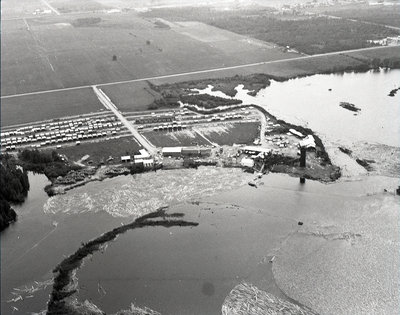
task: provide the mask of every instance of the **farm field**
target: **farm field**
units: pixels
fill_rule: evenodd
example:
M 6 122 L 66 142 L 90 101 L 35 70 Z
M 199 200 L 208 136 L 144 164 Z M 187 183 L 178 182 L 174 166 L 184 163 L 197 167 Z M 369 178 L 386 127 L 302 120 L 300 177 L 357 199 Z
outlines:
M 198 127 L 194 128 L 212 142 L 220 145 L 224 145 L 243 144 L 252 145 L 255 139 L 259 138 L 260 134 L 260 124 L 253 122 L 246 122 L 242 123 L 233 123 L 216 126 Z
M 381 39 L 386 37 L 399 35 L 399 31 L 379 25 L 375 25 L 341 19 L 333 19 L 325 17 L 316 17 L 293 15 L 292 17 L 275 15 L 271 10 L 230 10 L 224 11 L 207 8 L 161 8 L 142 14 L 147 17 L 155 17 L 169 19 L 173 21 L 177 21 L 179 25 L 193 21 L 197 21 L 265 42 L 274 43 L 283 47 L 289 46 L 305 54 L 314 54 L 346 50 L 374 46 L 367 40 Z
M 139 154 L 139 150 L 142 149 L 141 145 L 131 136 L 126 137 L 121 137 L 117 139 L 105 140 L 98 141 L 94 142 L 86 142 L 82 143 L 78 146 L 74 145 L 61 148 L 56 151 L 62 154 L 65 154 L 70 160 L 77 161 L 86 155 L 91 156 L 87 159 L 93 161 L 93 164 L 97 164 L 101 162 L 105 162 L 110 156 L 114 158 L 113 162 L 120 163 L 120 157 L 124 155 L 130 155 Z
M 1 99 L 1 124 L 3 127 L 13 125 L 58 118 L 68 116 L 72 116 L 102 111 L 106 111 L 105 107 L 98 100 L 91 88 L 87 88 L 70 91 L 60 91 L 51 93 L 31 95 L 21 96 L 10 98 Z
M 118 108 L 121 111 L 144 111 L 148 110 L 149 105 L 153 103 L 157 98 L 160 98 L 160 96 L 156 91 L 152 90 L 147 82 L 143 81 L 143 82 L 126 83 L 101 87 L 101 88 L 105 93 Z
M 15 21 L 2 21 L 1 61 L 2 73 L 2 96 L 36 91 L 106 83 L 177 73 L 263 61 L 295 57 L 297 54 L 285 53 L 270 46 L 260 47 L 259 43 L 248 43 L 246 37 L 212 27 L 202 25 L 209 34 L 223 34 L 223 41 L 210 41 L 186 35 L 195 32 L 193 26 L 183 27 L 179 33 L 172 28 L 160 28 L 154 19 L 141 18 L 134 11 L 115 13 L 93 13 L 50 15 Z
M 142 135 L 156 147 L 165 147 L 184 146 L 205 145 L 209 145 L 211 144 L 202 137 L 192 130 L 183 130 L 185 131 L 167 132 L 159 131 L 155 132 L 155 131 L 142 132 Z

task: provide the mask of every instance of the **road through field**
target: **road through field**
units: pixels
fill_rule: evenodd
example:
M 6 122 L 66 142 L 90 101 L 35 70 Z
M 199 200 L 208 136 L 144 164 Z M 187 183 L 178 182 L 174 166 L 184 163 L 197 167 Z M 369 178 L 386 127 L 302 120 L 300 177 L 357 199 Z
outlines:
M 96 86 L 92 86 L 93 89 L 100 102 L 108 109 L 112 111 L 117 117 L 120 121 L 131 133 L 134 137 L 151 155 L 155 155 L 157 153 L 157 149 L 148 142 L 134 127 L 121 113 L 104 92 Z
M 289 61 L 304 60 L 326 56 L 330 56 L 343 54 L 350 53 L 366 51 L 370 50 L 383 49 L 387 48 L 389 46 L 381 46 L 379 47 L 370 47 L 366 48 L 356 49 L 319 54 L 307 56 L 303 56 L 292 58 L 282 59 L 278 60 L 268 61 L 224 67 L 214 68 L 203 70 L 199 70 L 195 71 L 178 73 L 142 78 L 120 81 L 108 82 L 96 84 L 97 87 L 105 86 L 109 86 L 128 83 L 132 83 L 145 81 L 178 77 L 189 75 L 203 74 L 206 73 L 219 72 L 249 67 L 266 65 L 271 64 L 277 64 Z M 50 93 L 55 92 L 76 90 L 86 88 L 90 88 L 94 85 L 83 85 L 73 87 L 47 90 L 32 92 L 17 94 L 1 96 L 1 99 L 5 99 L 12 98 L 20 96 L 35 95 Z

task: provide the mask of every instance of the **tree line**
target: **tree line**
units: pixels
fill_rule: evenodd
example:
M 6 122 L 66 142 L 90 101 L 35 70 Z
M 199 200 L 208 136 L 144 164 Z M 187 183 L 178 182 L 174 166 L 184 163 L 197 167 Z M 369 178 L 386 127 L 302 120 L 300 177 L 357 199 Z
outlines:
M 26 198 L 29 188 L 29 182 L 27 172 L 25 171 L 15 163 L 15 159 L 8 155 L 1 155 L 0 176 L 0 230 L 2 230 L 8 226 L 12 222 L 16 220 L 17 216 L 15 211 L 11 207 L 10 203 L 22 203 Z
M 80 167 L 71 165 L 64 159 L 54 150 L 50 151 L 40 151 L 36 149 L 32 150 L 25 149 L 19 152 L 18 156 L 24 169 L 44 174 L 51 180 L 60 176 L 64 176 L 70 171 Z

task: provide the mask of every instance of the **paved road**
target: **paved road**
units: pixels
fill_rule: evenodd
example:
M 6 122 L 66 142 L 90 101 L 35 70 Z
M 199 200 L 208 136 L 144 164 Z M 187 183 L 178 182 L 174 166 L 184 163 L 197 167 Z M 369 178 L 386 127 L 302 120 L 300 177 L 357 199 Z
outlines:
M 253 63 L 234 66 L 223 67 L 187 72 L 157 76 L 136 79 L 103 83 L 96 84 L 97 87 L 114 85 L 126 83 L 131 83 L 144 81 L 178 77 L 189 75 L 201 74 L 205 73 L 218 72 L 229 70 L 244 68 L 248 67 L 272 64 L 277 64 L 293 60 L 305 60 L 318 57 L 325 56 L 336 55 L 348 53 L 365 51 L 377 49 L 384 49 L 389 46 L 382 46 L 380 47 L 372 47 L 342 51 L 319 54 L 307 56 L 303 56 L 278 60 Z M 74 87 L 48 90 L 18 94 L 1 96 L 1 99 L 5 99 L 17 97 L 21 96 L 36 95 L 49 93 L 63 91 L 75 90 L 87 88 L 92 88 L 93 85 L 83 85 Z
M 100 101 L 103 105 L 114 113 L 121 122 L 131 133 L 135 138 L 151 155 L 155 155 L 157 153 L 157 149 L 153 146 L 134 128 L 133 124 L 128 121 L 111 101 L 105 93 L 100 89 L 96 86 L 92 86 L 94 92 Z

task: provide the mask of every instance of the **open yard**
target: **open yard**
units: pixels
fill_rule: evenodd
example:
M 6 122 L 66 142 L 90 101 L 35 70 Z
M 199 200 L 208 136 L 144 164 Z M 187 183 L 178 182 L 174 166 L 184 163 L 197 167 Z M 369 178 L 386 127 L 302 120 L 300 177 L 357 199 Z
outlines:
M 2 127 L 18 124 L 71 116 L 106 110 L 104 106 L 100 103 L 91 88 L 87 88 L 69 91 L 62 91 L 50 93 L 33 95 L 21 96 L 10 98 L 1 99 L 1 123 Z
M 137 143 L 131 136 L 115 139 L 93 142 L 85 142 L 78 146 L 74 145 L 57 149 L 57 152 L 64 154 L 72 161 L 77 161 L 86 155 L 90 156 L 86 161 L 92 160 L 93 164 L 97 164 L 102 161 L 105 162 L 110 156 L 114 158 L 113 162 L 120 162 L 120 157 L 124 155 L 130 155 L 139 154 L 139 150 L 142 149 L 141 145 Z
M 192 130 L 182 130 L 184 131 L 166 132 L 162 131 L 158 131 L 142 132 L 142 135 L 151 142 L 154 146 L 159 147 L 187 146 L 202 145 L 210 145 L 210 143 L 202 137 Z
M 259 138 L 260 134 L 260 124 L 253 122 L 245 122 L 243 123 L 235 123 L 225 124 L 217 126 L 197 127 L 196 126 L 196 130 L 203 135 L 212 142 L 221 145 L 246 144 L 249 145 L 253 144 L 255 139 Z

